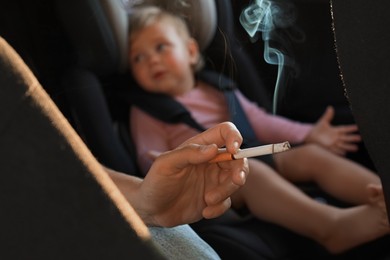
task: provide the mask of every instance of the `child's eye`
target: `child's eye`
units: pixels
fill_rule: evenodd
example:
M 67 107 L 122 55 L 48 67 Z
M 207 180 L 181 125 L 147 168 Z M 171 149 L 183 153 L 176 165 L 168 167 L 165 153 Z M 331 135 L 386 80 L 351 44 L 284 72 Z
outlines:
M 165 43 L 161 43 L 157 45 L 156 48 L 157 51 L 160 52 L 165 50 L 167 46 Z
M 142 62 L 145 58 L 145 56 L 141 54 L 139 54 L 134 56 L 133 55 L 132 61 L 133 63 L 137 63 Z

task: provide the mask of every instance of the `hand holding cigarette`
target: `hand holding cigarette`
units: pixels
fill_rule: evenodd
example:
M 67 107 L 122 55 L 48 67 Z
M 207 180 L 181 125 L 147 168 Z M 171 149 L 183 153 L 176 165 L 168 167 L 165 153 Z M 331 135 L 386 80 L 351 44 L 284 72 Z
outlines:
M 245 158 L 249 157 L 253 157 L 271 154 L 277 153 L 289 150 L 291 147 L 288 141 L 280 143 L 264 145 L 245 149 L 241 149 L 235 154 L 228 153 L 225 148 L 219 149 L 220 153 L 213 159 L 208 162 L 212 163 L 226 161 Z

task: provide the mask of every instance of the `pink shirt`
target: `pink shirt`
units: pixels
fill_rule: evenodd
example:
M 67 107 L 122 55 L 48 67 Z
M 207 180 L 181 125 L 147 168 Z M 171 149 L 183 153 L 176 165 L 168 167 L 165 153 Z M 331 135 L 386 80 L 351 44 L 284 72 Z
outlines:
M 184 123 L 174 124 L 169 124 L 154 118 L 136 107 L 131 108 L 131 126 L 132 136 L 137 148 L 137 158 L 142 171 L 146 174 L 153 161 L 147 153 L 152 150 L 161 152 L 174 149 L 175 148 L 189 138 L 197 134 L 199 132 Z M 258 139 L 265 143 L 273 143 L 287 141 L 294 143 L 302 142 L 313 126 L 310 124 L 305 124 L 293 121 L 282 117 L 269 114 L 266 111 L 247 99 L 237 90 L 236 92 L 238 99 L 250 122 Z M 219 123 L 229 120 L 229 115 L 228 108 L 224 94 L 212 87 L 200 83 L 199 86 L 181 96 L 175 98 L 181 103 L 190 111 L 193 118 L 200 124 L 206 128 L 211 127 Z

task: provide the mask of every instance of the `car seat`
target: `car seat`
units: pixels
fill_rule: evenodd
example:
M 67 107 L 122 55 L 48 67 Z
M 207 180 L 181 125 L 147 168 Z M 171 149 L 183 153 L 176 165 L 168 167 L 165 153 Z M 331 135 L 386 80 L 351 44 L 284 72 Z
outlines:
M 1 245 L 0 258 L 5 259 L 126 259 L 163 259 L 147 234 L 147 228 L 125 200 L 99 164 L 89 151 L 20 57 L 6 41 L 0 37 L 0 151 L 1 192 L 0 201 L 2 210 L 0 226 L 1 230 Z
M 135 173 L 131 140 L 126 134 L 126 128 L 128 117 L 128 104 L 119 99 L 115 93 L 118 85 L 128 87 L 131 81 L 125 71 L 126 50 L 123 43 L 126 38 L 126 12 L 120 2 L 115 0 L 89 1 L 57 1 L 58 11 L 64 26 L 75 49 L 75 61 L 68 72 L 64 74 L 63 86 L 73 110 L 71 120 L 84 138 L 97 158 L 108 166 L 129 173 Z M 330 257 L 326 252 L 315 243 L 281 228 L 249 217 L 243 218 L 230 210 L 224 218 L 199 223 L 193 226 L 205 240 L 212 245 L 223 258 L 243 257 L 247 259 L 324 259 Z M 205 50 L 207 66 L 232 77 L 237 80 L 247 79 L 237 72 L 239 67 L 251 68 L 244 64 L 250 61 L 245 60 L 244 50 L 237 47 L 234 42 L 234 31 L 230 30 L 231 16 L 231 7 L 228 1 L 216 0 L 216 9 L 209 6 L 215 2 L 209 1 L 193 1 L 198 5 L 204 4 L 210 7 L 202 10 L 213 17 L 210 11 L 217 10 L 217 36 L 213 37 L 206 33 L 205 41 L 211 41 L 209 46 Z M 111 156 L 119 158 L 127 158 L 131 165 L 122 168 L 112 160 L 106 160 L 110 156 L 105 155 L 110 142 L 100 142 L 108 136 L 112 137 L 121 149 L 111 151 Z M 102 124 L 109 127 L 109 131 L 96 131 Z M 262 87 L 248 88 L 248 91 L 262 91 Z M 305 245 L 305 251 L 299 250 L 298 245 Z M 256 78 L 257 73 L 253 72 L 249 74 Z M 130 146 L 123 147 L 123 142 L 127 142 Z M 128 1 L 124 4 L 130 4 L 137 1 Z M 164 5 L 164 0 L 158 2 Z M 104 114 L 104 119 L 98 118 Z M 243 58 L 244 62 L 237 63 Z M 234 57 L 229 60 L 225 57 Z M 216 59 L 213 55 L 220 57 Z M 197 30 L 204 33 L 204 30 Z
M 125 17 L 126 13 L 116 1 L 78 1 L 57 1 L 58 9 L 70 38 L 73 42 L 77 55 L 75 64 L 64 75 L 63 85 L 66 96 L 73 112 L 70 120 L 75 124 L 75 128 L 78 129 L 97 158 L 117 170 L 123 170 L 111 161 L 107 161 L 100 151 L 104 153 L 110 143 L 100 141 L 97 148 L 92 144 L 93 140 L 107 138 L 107 131 L 95 131 L 99 128 L 112 127 L 112 119 L 122 119 L 121 113 L 113 115 L 101 112 L 105 110 L 112 112 L 120 104 L 116 98 L 113 105 L 106 102 L 107 93 L 109 99 L 113 88 L 117 87 L 117 82 L 128 85 L 127 78 L 122 75 L 123 65 L 120 60 L 126 57 L 123 53 L 127 50 L 120 51 L 116 44 L 115 30 L 110 30 L 109 18 L 115 18 L 116 22 L 121 24 L 126 29 Z M 238 221 L 235 213 L 229 212 L 222 224 L 207 223 L 199 225 L 198 231 L 202 237 L 214 247 L 218 249 L 222 257 L 245 256 L 249 259 L 279 259 L 286 254 L 300 256 L 302 252 L 297 250 L 282 238 L 290 235 L 296 239 L 298 236 L 277 227 L 268 228 L 272 226 L 250 218 Z M 114 156 L 127 154 L 127 160 L 132 162 L 131 151 L 121 149 L 110 153 Z M 281 242 L 274 238 L 273 243 L 265 242 L 260 234 L 270 233 L 270 237 L 280 237 Z M 110 136 L 121 142 L 120 136 L 111 128 L 109 132 Z M 121 107 L 125 113 L 126 123 L 128 119 L 128 103 Z M 249 227 L 251 222 L 262 231 L 253 232 Z M 110 16 L 106 14 L 108 10 L 117 10 Z M 128 168 L 125 172 L 134 173 L 134 169 Z M 312 245 L 313 251 L 317 250 L 318 246 Z M 105 119 L 101 120 L 100 115 L 105 115 Z M 209 5 L 213 2 L 204 1 Z M 276 236 L 276 231 L 281 234 Z M 305 238 L 297 238 L 305 241 Z M 210 11 L 215 9 L 206 8 Z M 212 40 L 209 35 L 208 40 Z
M 340 1 L 334 0 L 332 4 L 333 21 L 335 37 L 335 43 L 344 85 L 350 101 L 352 110 L 355 115 L 368 149 L 377 168 L 383 184 L 388 211 L 390 207 L 389 164 L 387 147 L 390 141 L 389 136 L 389 96 L 389 78 L 387 74 L 390 51 L 389 45 L 390 39 L 388 31 L 390 20 L 386 10 L 390 6 L 388 1 L 376 1 L 374 5 L 363 1 Z M 359 43 L 352 45 L 352 41 Z

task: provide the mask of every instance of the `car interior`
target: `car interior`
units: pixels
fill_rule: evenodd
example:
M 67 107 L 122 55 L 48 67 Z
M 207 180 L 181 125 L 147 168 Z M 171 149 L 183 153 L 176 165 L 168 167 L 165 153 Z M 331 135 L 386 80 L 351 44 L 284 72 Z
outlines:
M 0 258 L 5 259 L 112 259 L 132 258 L 141 259 L 164 259 L 150 239 L 147 228 L 124 197 L 112 181 L 49 96 L 28 67 L 17 53 L 4 39 L 0 37 L 0 81 L 1 119 L 0 151 L 1 159 L 0 170 L 2 174 L 0 203 L 2 207 L 1 222 L 1 249 Z
M 36 1 L 16 0 L 0 4 L 0 36 L 18 53 L 62 113 L 76 131 L 96 159 L 105 166 L 129 174 L 140 175 L 135 156 L 135 147 L 129 132 L 129 107 L 137 101 L 137 93 L 130 90 L 135 84 L 126 67 L 127 51 L 127 19 L 135 5 L 156 4 L 189 19 L 190 30 L 199 42 L 206 62 L 206 68 L 234 81 L 244 95 L 269 111 L 298 121 L 314 123 L 330 104 L 336 109 L 334 124 L 367 123 L 363 120 L 352 113 L 348 92 L 340 74 L 340 66 L 335 46 L 333 19 L 348 12 L 332 12 L 333 5 L 327 0 L 317 0 L 263 1 L 288 11 L 280 17 L 291 22 L 276 28 L 271 43 L 279 47 L 290 62 L 284 66 L 282 84 L 275 95 L 279 67 L 264 61 L 265 44 L 261 36 L 251 37 L 240 21 L 243 11 L 256 1 L 242 0 L 185 0 L 181 1 L 133 0 L 40 0 Z M 387 236 L 338 255 L 331 255 L 315 242 L 273 224 L 256 219 L 246 212 L 228 211 L 221 217 L 192 224 L 192 228 L 225 259 L 348 259 L 387 259 L 390 255 L 386 245 L 390 242 Z M 368 147 L 362 141 L 359 152 L 347 155 L 347 157 L 375 171 L 381 164 L 371 158 L 375 147 Z M 130 242 L 134 253 L 133 257 L 141 258 L 150 253 L 149 258 L 159 257 L 148 251 L 149 245 Z M 305 184 L 301 188 L 311 196 L 323 198 L 330 203 L 339 203 L 321 192 L 315 185 Z M 126 247 L 126 235 L 122 234 L 124 238 L 117 247 Z M 150 107 L 156 102 L 151 99 L 145 106 Z M 117 233 L 123 223 L 114 227 Z M 180 112 L 173 110 L 174 117 Z M 363 124 L 362 130 L 369 132 Z M 132 252 L 122 254 L 132 256 Z M 342 28 L 344 20 L 340 18 Z

